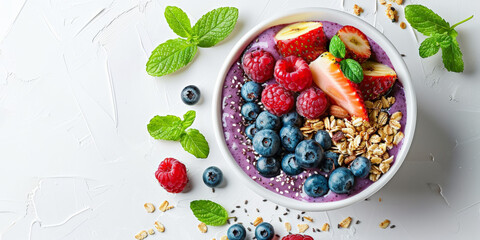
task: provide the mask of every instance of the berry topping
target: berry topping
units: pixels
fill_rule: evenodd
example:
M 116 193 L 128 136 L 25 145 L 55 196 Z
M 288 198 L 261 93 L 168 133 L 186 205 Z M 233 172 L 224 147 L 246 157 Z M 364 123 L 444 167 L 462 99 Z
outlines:
M 289 112 L 294 106 L 295 100 L 293 94 L 278 84 L 274 84 L 266 86 L 262 93 L 262 97 L 261 101 L 269 112 L 275 115 L 280 116 Z
M 336 33 L 345 45 L 346 49 L 346 54 L 345 58 L 351 58 L 361 63 L 370 58 L 371 54 L 371 49 L 367 38 L 365 34 L 358 29 L 352 26 L 344 26 Z
M 273 156 L 280 150 L 281 144 L 280 139 L 278 135 L 275 131 L 269 129 L 265 129 L 260 131 L 256 133 L 253 139 L 253 146 L 256 152 L 261 155 L 264 156 L 268 157 Z
M 314 140 L 310 139 L 311 140 L 305 140 L 299 143 L 296 148 L 295 151 L 295 156 L 298 163 L 302 168 L 314 168 L 318 167 L 324 155 L 324 151 L 320 144 Z
M 247 120 L 255 120 L 261 111 L 260 107 L 256 103 L 252 102 L 248 102 L 244 104 L 243 103 L 241 110 L 242 116 Z
M 326 45 L 327 41 L 323 29 L 323 24 L 320 22 L 300 22 L 298 23 L 290 24 L 279 31 L 275 36 L 275 41 L 279 52 L 283 57 L 294 56 L 298 56 L 304 59 L 305 61 L 310 62 L 314 60 L 322 53 L 326 50 Z
M 394 84 L 397 78 L 397 74 L 393 69 L 386 65 L 380 63 L 367 61 L 361 64 L 363 69 L 364 77 L 363 81 L 356 85 L 359 91 L 360 91 L 364 100 L 373 100 L 387 94 L 391 88 Z
M 327 109 L 329 104 L 328 101 L 327 96 L 321 89 L 313 87 L 308 89 L 304 91 L 298 96 L 296 104 L 297 112 L 308 119 L 315 119 L 319 117 L 324 114 Z
M 291 234 L 286 236 L 285 236 L 280 240 L 314 240 L 313 237 L 307 235 L 295 234 Z
M 254 135 L 258 132 L 257 131 L 256 124 L 255 123 L 251 124 L 245 128 L 245 133 L 248 138 L 252 140 L 253 140 Z
M 332 141 L 331 137 L 327 131 L 323 130 L 319 130 L 316 134 L 314 138 L 315 140 L 316 141 L 321 145 L 324 150 L 326 150 L 330 149 L 332 145 Z
M 270 53 L 263 50 L 259 50 L 251 52 L 244 55 L 243 60 L 243 67 L 244 71 L 249 78 L 258 83 L 262 83 L 272 78 L 275 64 L 275 60 Z
M 281 125 L 281 123 L 280 118 L 272 114 L 267 111 L 262 111 L 258 116 L 255 124 L 258 131 L 266 129 L 276 130 L 280 129 Z
M 351 170 L 354 176 L 362 178 L 366 178 L 368 175 L 371 169 L 371 161 L 368 159 L 364 157 L 360 156 L 361 157 L 358 157 L 354 160 L 353 161 L 350 166 L 350 170 Z
M 281 167 L 281 163 L 277 158 L 271 157 L 261 157 L 257 160 L 256 164 L 256 168 L 259 173 L 261 176 L 269 178 L 274 177 L 280 174 Z
M 351 115 L 368 120 L 368 116 L 366 108 L 360 95 L 357 91 L 355 84 L 345 77 L 340 68 L 340 65 L 335 57 L 330 52 L 326 52 L 310 64 L 310 68 L 312 72 L 313 79 L 317 86 L 325 92 L 335 104 L 346 110 Z
M 247 81 L 249 82 L 245 82 L 241 89 L 241 95 L 244 100 L 248 102 L 254 101 L 258 99 L 260 97 L 262 89 L 260 85 L 260 84 L 257 83 L 252 81 Z
M 177 193 L 181 192 L 189 181 L 187 175 L 186 168 L 184 164 L 173 158 L 165 158 L 160 164 L 157 171 L 156 170 L 155 176 L 158 181 L 163 188 L 168 192 L 173 193 Z
M 221 170 L 218 167 L 212 166 L 206 169 L 203 174 L 203 182 L 209 187 L 216 187 L 222 182 L 223 178 L 223 174 Z
M 283 59 L 278 60 L 275 66 L 274 75 L 277 82 L 287 89 L 293 91 L 300 92 L 306 89 L 312 85 L 312 75 L 308 65 L 302 58 L 294 56 L 290 56 Z
M 347 193 L 353 188 L 354 184 L 354 176 L 352 172 L 348 169 L 344 167 L 341 167 L 334 170 L 329 177 L 328 182 L 329 189 L 336 193 L 341 194 Z
M 283 125 L 297 126 L 298 127 L 302 126 L 303 122 L 303 120 L 301 116 L 295 111 L 288 113 L 283 115 L 282 118 Z
M 200 97 L 200 91 L 197 87 L 193 85 L 189 85 L 182 90 L 181 94 L 181 98 L 184 103 L 188 105 L 193 105 L 197 103 L 199 101 Z
M 282 170 L 286 173 L 285 174 L 292 176 L 300 174 L 303 170 L 299 165 L 297 161 L 296 162 L 295 154 L 293 153 L 289 153 L 284 156 L 281 163 Z
M 326 178 L 322 175 L 316 174 L 309 176 L 305 181 L 303 188 L 304 188 L 304 191 L 308 196 L 316 198 L 325 195 L 328 191 L 329 190 L 328 186 L 328 182 Z
M 288 126 L 288 125 L 281 128 L 280 133 L 280 137 L 282 145 L 288 152 L 294 152 L 296 147 L 300 141 L 301 142 L 304 138 L 304 137 L 302 133 L 298 127 L 292 126 Z

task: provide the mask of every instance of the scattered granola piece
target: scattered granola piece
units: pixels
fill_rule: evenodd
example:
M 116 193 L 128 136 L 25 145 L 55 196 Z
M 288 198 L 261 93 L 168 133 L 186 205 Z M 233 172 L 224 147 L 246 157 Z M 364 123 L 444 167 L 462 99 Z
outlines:
M 159 210 L 163 212 L 167 211 L 167 207 L 169 206 L 169 202 L 165 200 L 159 207 Z
M 255 227 L 261 223 L 263 222 L 263 218 L 262 217 L 258 217 L 254 220 L 253 224 Z
M 380 226 L 380 227 L 384 229 L 386 229 L 390 224 L 390 220 L 386 219 L 378 225 Z
M 401 22 L 400 24 L 400 28 L 405 29 L 407 26 L 405 22 Z
M 148 213 L 153 213 L 155 210 L 155 208 L 153 204 L 151 203 L 146 203 L 145 202 L 144 207 Z
M 395 0 L 395 1 L 398 5 L 402 5 L 403 4 L 403 0 Z
M 379 199 L 379 202 L 383 201 L 382 200 L 381 196 Z
M 154 223 L 155 228 L 160 232 L 164 232 L 165 230 L 165 228 L 163 224 L 157 221 Z
M 144 230 L 142 230 L 142 231 L 135 235 L 135 239 L 140 240 L 141 240 L 145 239 L 148 235 L 148 233 Z
M 304 233 L 309 227 L 309 225 L 307 224 L 299 224 L 297 225 L 299 232 L 300 233 Z
M 386 8 L 385 12 L 387 16 L 392 22 L 396 22 L 398 19 L 397 12 L 395 8 L 394 7 L 393 8 L 391 4 L 387 4 L 386 7 Z
M 221 237 L 221 240 L 228 240 L 228 237 L 225 235 Z
M 156 232 L 152 229 L 149 229 L 148 232 L 149 235 L 154 235 L 155 233 Z
M 330 228 L 330 225 L 327 223 L 326 223 L 322 226 L 321 231 L 323 231 L 326 232 L 324 231 L 328 232 Z
M 311 222 L 315 221 L 312 219 L 314 218 L 312 218 L 308 216 L 304 216 L 303 218 L 308 221 Z
M 362 8 L 356 4 L 355 3 L 353 10 L 354 14 L 358 16 L 360 16 L 361 13 L 364 12 L 363 8 Z
M 285 222 L 285 228 L 287 232 L 290 232 L 292 228 L 291 229 L 291 224 L 289 222 Z
M 348 217 L 346 218 L 339 223 L 338 226 L 342 228 L 349 228 L 349 227 L 351 223 L 352 219 L 351 217 Z
M 198 226 L 199 231 L 200 229 L 200 232 L 205 233 L 208 231 L 207 225 L 206 224 L 202 222 L 202 224 L 201 222 Z
M 386 3 L 386 1 L 384 0 L 379 0 L 379 2 L 381 5 L 385 5 Z

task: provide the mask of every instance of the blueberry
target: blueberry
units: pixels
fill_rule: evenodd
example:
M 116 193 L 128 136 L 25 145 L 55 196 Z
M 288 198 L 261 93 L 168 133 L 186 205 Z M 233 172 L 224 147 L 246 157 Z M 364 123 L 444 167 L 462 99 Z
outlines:
M 328 180 L 323 175 L 315 174 L 310 176 L 305 180 L 303 188 L 304 188 L 304 191 L 308 196 L 316 198 L 325 195 L 328 191 L 329 190 L 328 185 Z
M 339 167 L 338 161 L 339 155 L 336 153 L 330 151 L 326 151 L 324 154 L 324 157 L 319 167 L 321 171 L 328 173 L 330 172 L 334 169 Z
M 354 176 L 362 178 L 366 178 L 368 175 L 370 171 L 371 167 L 371 162 L 369 159 L 359 156 L 361 157 L 357 157 L 352 163 L 351 162 L 350 169 Z
M 285 174 L 292 176 L 300 174 L 303 170 L 299 165 L 297 161 L 296 162 L 295 154 L 293 153 L 289 153 L 284 156 L 281 163 L 282 170 L 286 173 Z
M 217 167 L 213 166 L 210 166 L 204 171 L 203 176 L 203 182 L 209 187 L 216 187 L 222 182 L 223 178 L 223 174 L 221 170 Z
M 252 124 L 251 124 L 245 128 L 245 133 L 248 138 L 252 140 L 253 140 L 254 136 L 257 132 L 257 129 L 255 123 L 254 123 Z
M 244 100 L 248 102 L 250 102 L 254 101 L 260 97 L 262 89 L 260 85 L 257 83 L 253 81 L 248 81 L 242 86 L 241 91 L 241 95 Z
M 348 169 L 344 167 L 341 167 L 336 169 L 331 173 L 329 177 L 328 184 L 329 188 L 334 192 L 340 194 L 347 193 L 353 188 L 354 184 L 354 176 L 352 172 Z
M 246 231 L 243 225 L 239 224 L 233 224 L 227 231 L 227 238 L 230 240 L 244 240 L 246 236 Z
M 302 125 L 303 121 L 303 120 L 299 114 L 295 111 L 288 113 L 283 115 L 282 118 L 283 125 L 285 126 L 289 125 L 290 126 L 295 126 L 299 127 Z
M 302 133 L 299 128 L 298 128 L 294 126 L 284 126 L 280 131 L 280 137 L 282 145 L 286 150 L 290 152 L 294 152 L 296 147 L 304 138 Z
M 262 111 L 258 116 L 256 121 L 256 125 L 258 130 L 268 129 L 277 130 L 280 128 L 281 124 L 280 118 L 272 114 L 267 111 Z
M 326 151 L 324 155 L 324 159 L 329 159 L 333 160 L 335 168 L 341 167 L 340 166 L 338 162 L 339 156 L 339 155 L 340 154 L 329 151 Z
M 324 150 L 327 150 L 331 148 L 332 144 L 332 140 L 328 132 L 323 130 L 321 130 L 317 132 L 315 136 L 315 141 L 317 141 L 321 145 Z
M 188 105 L 192 105 L 196 104 L 199 101 L 200 97 L 200 91 L 197 87 L 193 85 L 189 85 L 182 90 L 181 94 L 181 98 L 184 103 Z
M 272 225 L 271 224 L 266 222 L 263 222 L 258 225 L 257 226 L 255 230 L 255 236 L 257 240 L 269 240 L 273 239 L 275 232 L 274 234 L 274 229 Z
M 323 149 L 319 143 L 315 141 L 310 139 L 311 140 L 305 140 L 299 143 L 296 148 L 295 151 L 296 160 L 302 168 L 317 168 L 323 158 L 324 153 Z
M 269 178 L 274 177 L 280 174 L 281 164 L 279 160 L 275 158 L 271 157 L 261 157 L 257 160 L 256 164 L 256 168 L 259 173 L 261 176 Z
M 255 120 L 261 111 L 259 106 L 258 105 L 258 104 L 252 102 L 248 102 L 242 105 L 241 112 L 243 116 L 246 120 Z
M 280 139 L 278 135 L 275 131 L 267 129 L 266 130 L 262 130 L 257 132 L 254 137 L 253 140 L 253 146 L 256 152 L 261 155 L 267 157 L 273 156 L 279 151 L 280 147 Z

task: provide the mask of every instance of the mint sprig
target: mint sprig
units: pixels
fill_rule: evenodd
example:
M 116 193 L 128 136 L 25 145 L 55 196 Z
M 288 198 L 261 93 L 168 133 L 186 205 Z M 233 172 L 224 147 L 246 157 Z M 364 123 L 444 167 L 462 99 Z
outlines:
M 173 115 L 161 116 L 156 116 L 152 118 L 147 126 L 147 130 L 153 138 L 157 139 L 175 141 L 179 141 L 184 149 L 186 151 L 198 158 L 207 158 L 209 154 L 209 146 L 204 136 L 196 129 L 189 128 L 194 122 L 196 115 L 195 111 L 191 110 L 184 114 L 184 118 L 183 122 L 179 117 Z
M 463 72 L 464 68 L 463 56 L 457 40 L 458 33 L 456 32 L 455 27 L 473 18 L 473 15 L 470 17 L 460 22 L 450 26 L 450 24 L 437 14 L 425 6 L 419 5 L 408 5 L 405 9 L 405 17 L 412 27 L 429 38 L 425 39 L 420 45 L 419 52 L 420 57 L 425 58 L 435 55 L 441 47 L 442 51 L 442 57 L 444 66 L 448 71 L 455 72 Z
M 334 35 L 330 41 L 329 47 L 329 51 L 337 58 L 344 58 L 346 54 L 346 47 L 345 45 L 338 35 Z
M 359 83 L 364 79 L 363 69 L 359 63 L 356 60 L 348 58 L 347 59 L 343 59 L 346 55 L 346 47 L 344 43 L 338 35 L 334 35 L 330 41 L 329 48 L 329 52 L 335 57 L 343 60 L 340 61 L 340 68 L 344 76 L 354 83 Z
M 219 226 L 223 225 L 227 222 L 228 216 L 228 212 L 220 205 L 216 203 L 209 200 L 195 200 L 190 203 L 190 208 L 197 219 L 207 225 L 214 226 Z
M 192 29 L 190 20 L 185 12 L 180 8 L 172 6 L 167 6 L 164 14 L 169 26 L 180 38 L 168 40 L 164 43 L 160 44 L 152 53 L 146 65 L 146 70 L 149 75 L 158 77 L 172 73 L 184 67 L 194 59 L 198 47 L 212 47 L 227 37 L 233 30 L 236 24 L 238 17 L 238 9 L 233 7 L 223 7 L 215 9 L 207 13 L 199 19 Z

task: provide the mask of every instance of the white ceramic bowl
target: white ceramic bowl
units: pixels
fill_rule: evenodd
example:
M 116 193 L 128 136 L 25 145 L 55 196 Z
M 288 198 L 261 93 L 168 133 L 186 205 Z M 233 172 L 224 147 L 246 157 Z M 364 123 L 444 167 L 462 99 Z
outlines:
M 325 211 L 344 207 L 365 199 L 372 195 L 380 189 L 391 179 L 401 166 L 407 154 L 413 139 L 417 115 L 415 95 L 408 70 L 401 56 L 389 40 L 375 28 L 359 18 L 347 13 L 336 10 L 324 8 L 304 8 L 292 10 L 280 15 L 266 20 L 260 23 L 244 35 L 237 43 L 226 58 L 224 64 L 219 73 L 215 88 L 215 93 L 213 101 L 213 119 L 216 139 L 224 157 L 236 174 L 236 177 L 247 187 L 253 190 L 262 197 L 285 207 L 306 211 Z M 290 23 L 299 21 L 329 21 L 344 25 L 351 25 L 361 30 L 370 38 L 381 46 L 388 56 L 397 73 L 399 80 L 403 85 L 406 99 L 407 111 L 407 119 L 404 134 L 405 136 L 403 144 L 396 157 L 395 162 L 387 173 L 383 175 L 380 179 L 369 186 L 362 191 L 345 199 L 332 202 L 323 202 L 315 203 L 302 201 L 286 197 L 265 188 L 250 178 L 235 161 L 227 147 L 224 136 L 221 117 L 222 89 L 226 75 L 234 62 L 239 58 L 242 53 L 244 48 L 258 35 L 268 28 L 276 25 Z

